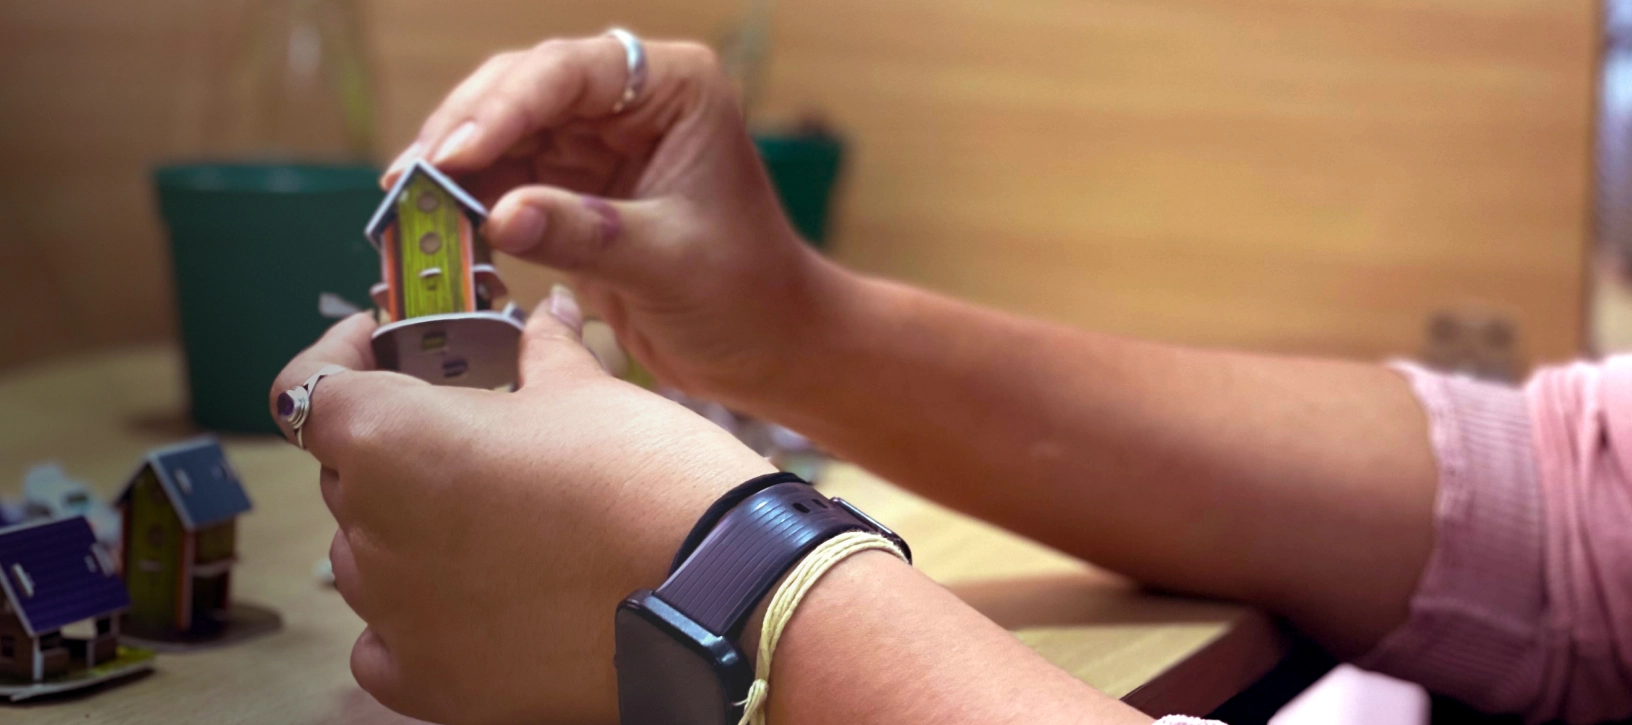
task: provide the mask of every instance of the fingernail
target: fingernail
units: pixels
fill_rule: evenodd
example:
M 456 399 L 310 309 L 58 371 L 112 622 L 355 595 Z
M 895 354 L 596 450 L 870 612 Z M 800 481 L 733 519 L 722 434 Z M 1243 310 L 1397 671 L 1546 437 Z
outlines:
M 456 155 L 469 145 L 477 130 L 474 121 L 466 121 L 453 131 L 441 144 L 431 159 L 432 164 L 439 165 Z
M 552 316 L 575 331 L 581 333 L 583 322 L 583 316 L 574 294 L 566 285 L 556 284 L 552 286 L 549 299 L 548 310 Z
M 391 162 L 381 177 L 381 186 L 385 189 L 388 185 L 388 179 L 401 172 L 407 165 L 420 156 L 423 150 L 423 143 L 416 141 L 408 147 Z
M 494 235 L 493 244 L 502 251 L 513 254 L 520 254 L 537 245 L 541 238 L 547 224 L 547 216 L 544 211 L 530 204 L 520 203 L 515 211 L 511 213 L 509 219 L 503 226 L 500 234 Z

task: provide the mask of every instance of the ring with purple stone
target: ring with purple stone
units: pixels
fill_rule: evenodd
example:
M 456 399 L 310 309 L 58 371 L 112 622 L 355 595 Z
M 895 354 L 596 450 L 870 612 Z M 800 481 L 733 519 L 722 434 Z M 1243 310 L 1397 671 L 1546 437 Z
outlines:
M 327 365 L 316 372 L 302 384 L 279 394 L 276 400 L 276 413 L 295 435 L 297 446 L 304 450 L 303 427 L 310 415 L 312 396 L 319 381 L 324 377 L 349 370 L 339 365 Z

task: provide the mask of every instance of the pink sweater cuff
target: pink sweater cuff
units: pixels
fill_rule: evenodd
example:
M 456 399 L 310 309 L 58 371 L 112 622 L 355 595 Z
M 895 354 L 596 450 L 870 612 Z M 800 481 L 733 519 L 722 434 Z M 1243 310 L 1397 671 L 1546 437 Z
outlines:
M 1520 713 L 1533 722 L 1593 723 L 1632 716 L 1632 383 L 1632 355 L 1593 364 L 1581 363 L 1538 371 L 1523 391 L 1428 372 L 1408 365 L 1395 366 L 1408 377 L 1428 415 L 1439 472 L 1434 547 L 1410 605 L 1407 621 L 1360 661 L 1363 666 L 1414 681 L 1488 711 Z
M 1523 391 L 1460 377 L 1439 375 L 1408 364 L 1394 365 L 1411 383 L 1428 417 L 1441 480 L 1436 506 L 1435 545 L 1410 606 L 1408 621 L 1357 662 L 1360 666 L 1416 682 L 1493 712 L 1524 712 L 1531 703 L 1528 698 L 1542 662 L 1533 652 L 1545 605 L 1543 505 L 1528 409 Z

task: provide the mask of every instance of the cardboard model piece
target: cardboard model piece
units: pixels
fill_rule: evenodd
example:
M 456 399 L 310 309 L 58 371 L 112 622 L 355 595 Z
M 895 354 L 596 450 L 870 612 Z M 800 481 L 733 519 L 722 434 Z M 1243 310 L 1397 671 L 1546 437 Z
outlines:
M 416 160 L 405 170 L 365 229 L 366 236 L 381 253 L 382 281 L 373 288 L 372 297 L 390 320 L 374 333 L 373 346 L 379 367 L 401 371 L 432 383 L 492 389 L 515 384 L 518 346 L 523 328 L 523 314 L 511 303 L 500 312 L 491 309 L 494 298 L 505 296 L 505 289 L 491 263 L 489 252 L 477 232 L 488 211 L 451 180 L 422 160 Z
M 150 451 L 116 500 L 124 518 L 123 569 L 132 604 L 124 617 L 128 634 L 157 645 L 166 641 L 192 643 L 234 639 L 279 627 L 275 612 L 233 603 L 230 591 L 231 571 L 237 560 L 236 517 L 250 510 L 251 503 L 218 442 L 209 436 Z
M 89 522 L 99 542 L 111 549 L 119 547 L 121 520 L 114 508 L 94 494 L 83 482 L 70 478 L 58 463 L 53 461 L 35 465 L 25 472 L 23 484 L 24 493 L 23 508 L 27 521 L 60 519 L 84 516 Z
M 80 516 L 0 528 L 0 697 L 16 700 L 84 687 L 151 668 L 152 652 L 120 646 L 117 615 L 131 605 L 113 556 L 96 539 L 88 520 Z M 91 625 L 78 635 L 65 634 L 63 628 L 87 621 Z

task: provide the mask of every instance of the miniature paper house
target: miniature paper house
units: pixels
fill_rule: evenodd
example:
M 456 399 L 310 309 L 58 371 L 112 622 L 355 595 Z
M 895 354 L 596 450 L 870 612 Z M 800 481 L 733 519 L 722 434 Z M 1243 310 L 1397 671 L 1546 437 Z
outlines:
M 506 294 L 477 230 L 486 219 L 486 208 L 423 159 L 411 163 L 387 195 L 364 232 L 381 254 L 382 282 L 371 291 L 376 302 L 391 321 L 375 331 L 373 345 L 379 367 L 397 370 L 437 384 L 492 388 L 515 383 L 518 345 L 523 327 L 521 314 L 513 304 L 500 311 L 492 311 L 493 300 Z
M 132 604 L 111 555 L 97 542 L 90 525 L 83 516 L 0 528 L 0 582 L 3 586 L 3 597 L 0 601 L 0 676 L 36 682 L 61 675 L 73 667 L 91 667 L 117 657 L 118 625 L 114 617 Z M 95 631 L 89 638 L 63 636 L 63 626 L 94 619 Z
M 25 474 L 23 484 L 24 493 L 23 508 L 27 520 L 48 520 L 84 516 L 90 523 L 99 541 L 110 548 L 119 546 L 121 520 L 117 512 L 88 488 L 83 482 L 70 478 L 57 462 L 48 462 L 32 466 Z
M 123 568 L 132 603 L 126 618 L 131 634 L 153 639 L 171 639 L 203 634 L 223 623 L 230 603 L 230 572 L 236 560 L 236 517 L 251 509 L 251 503 L 216 440 L 206 437 L 149 452 L 117 500 L 124 518 Z

